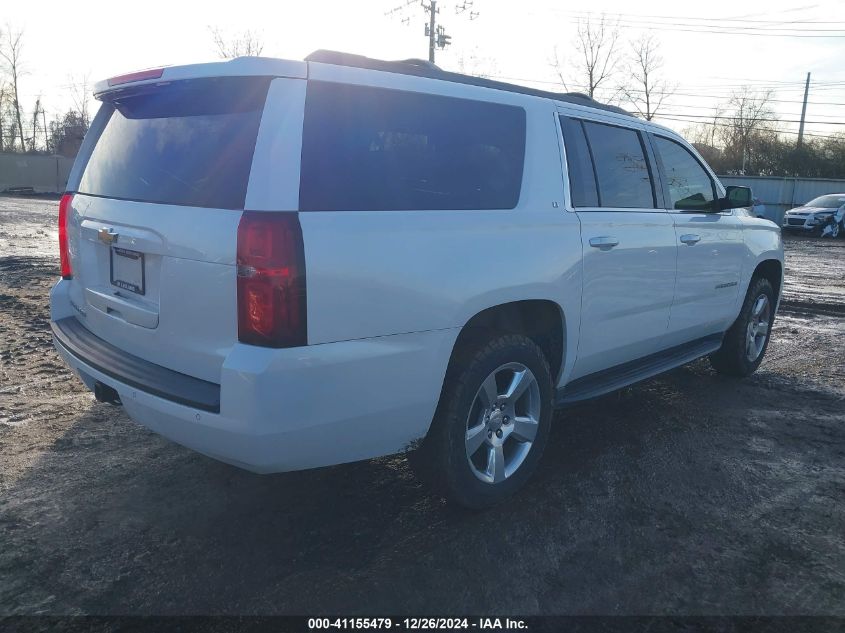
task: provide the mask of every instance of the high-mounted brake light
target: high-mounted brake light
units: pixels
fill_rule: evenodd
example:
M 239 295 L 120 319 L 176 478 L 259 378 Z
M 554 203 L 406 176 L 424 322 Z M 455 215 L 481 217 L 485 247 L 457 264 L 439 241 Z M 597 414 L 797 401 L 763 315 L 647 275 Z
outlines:
M 68 224 L 71 202 L 74 194 L 66 193 L 60 199 L 58 218 L 59 246 L 60 254 L 61 276 L 65 279 L 72 279 L 72 271 L 69 253 L 67 224 Z
M 307 345 L 305 264 L 302 233 L 298 215 L 291 212 L 247 212 L 243 213 L 238 227 L 237 244 L 237 278 L 238 338 L 243 343 L 276 348 Z
M 159 68 L 140 71 L 113 77 L 108 79 L 107 82 L 109 87 L 132 82 L 159 78 L 163 75 L 164 68 Z

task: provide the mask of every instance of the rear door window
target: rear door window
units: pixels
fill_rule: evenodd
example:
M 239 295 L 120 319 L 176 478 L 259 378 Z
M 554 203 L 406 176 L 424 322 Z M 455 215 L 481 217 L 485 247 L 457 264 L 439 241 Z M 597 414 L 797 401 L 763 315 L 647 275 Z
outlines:
M 713 181 L 708 173 L 695 157 L 678 142 L 659 136 L 654 136 L 656 150 L 659 154 L 669 193 L 669 207 L 676 210 L 693 211 L 709 211 L 713 210 L 716 197 Z
M 635 130 L 606 124 L 584 121 L 584 127 L 595 167 L 601 207 L 622 208 L 652 208 L 656 207 L 651 173 L 639 132 Z
M 594 170 L 589 150 L 581 121 L 561 116 L 561 123 L 563 132 L 569 179 L 571 202 L 574 207 L 596 207 L 600 206 Z
M 204 207 L 243 209 L 260 120 L 269 85 L 270 78 L 237 77 L 178 81 L 162 86 L 131 88 L 113 97 L 101 107 L 112 110 L 84 169 L 78 189 L 80 193 L 119 199 Z
M 513 106 L 433 95 L 325 82 L 309 81 L 307 90 L 301 166 L 300 209 L 305 211 L 381 210 L 512 209 L 518 204 L 523 173 L 526 122 L 524 109 Z

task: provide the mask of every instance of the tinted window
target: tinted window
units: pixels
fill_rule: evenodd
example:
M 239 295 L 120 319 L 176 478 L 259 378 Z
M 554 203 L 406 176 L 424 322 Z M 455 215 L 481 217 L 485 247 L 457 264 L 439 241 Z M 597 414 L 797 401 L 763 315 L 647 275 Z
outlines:
M 688 150 L 677 142 L 661 137 L 655 136 L 656 149 L 660 156 L 669 191 L 670 203 L 670 208 L 678 210 L 712 210 L 715 197 L 712 180 L 707 172 Z
M 270 79 L 240 78 L 225 78 L 175 82 L 162 87 L 142 88 L 131 94 L 123 94 L 102 107 L 113 110 L 96 144 L 85 168 L 78 188 L 79 192 L 108 197 L 153 202 L 232 209 L 243 208 L 260 119 Z
M 637 208 L 653 208 L 655 205 L 649 168 L 638 132 L 634 130 L 585 121 L 584 125 L 595 165 L 598 184 L 600 205 L 604 207 Z
M 599 206 L 595 175 L 581 121 L 562 117 L 561 118 L 567 162 L 572 205 L 576 207 L 594 207 Z
M 426 210 L 449 209 L 511 209 L 518 203 L 522 178 L 525 143 L 525 111 L 516 107 L 430 95 L 322 82 L 308 82 L 301 167 L 300 210 Z

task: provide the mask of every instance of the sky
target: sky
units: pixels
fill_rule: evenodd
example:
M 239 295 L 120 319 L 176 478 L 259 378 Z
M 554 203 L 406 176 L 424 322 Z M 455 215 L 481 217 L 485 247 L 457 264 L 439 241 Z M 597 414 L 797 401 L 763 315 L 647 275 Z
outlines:
M 645 32 L 651 32 L 659 42 L 664 64 L 662 75 L 677 87 L 657 121 L 681 131 L 691 122 L 710 115 L 742 86 L 773 91 L 773 107 L 782 121 L 777 127 L 794 138 L 800 116 L 806 73 L 812 73 L 805 133 L 824 136 L 845 131 L 845 0 L 710 0 L 700 3 L 600 0 L 578 3 L 556 0 L 440 0 L 438 20 L 452 37 L 452 46 L 437 53 L 437 64 L 449 70 L 462 70 L 544 89 L 562 90 L 550 61 L 556 48 L 562 61 L 574 57 L 577 23 L 588 15 L 618 25 L 620 53 Z M 326 48 L 388 59 L 428 56 L 428 41 L 423 32 L 427 17 L 419 1 L 391 0 L 254 1 L 198 2 L 147 0 L 141 4 L 82 0 L 75 2 L 5 2 L 0 9 L 0 28 L 23 29 L 25 75 L 21 78 L 21 101 L 28 111 L 40 95 L 49 117 L 72 104 L 70 86 L 87 75 L 91 82 L 137 69 L 216 60 L 216 53 L 210 33 L 210 26 L 233 35 L 250 28 L 264 40 L 264 56 L 300 59 L 315 49 Z M 471 10 L 456 11 L 457 5 L 472 4 Z

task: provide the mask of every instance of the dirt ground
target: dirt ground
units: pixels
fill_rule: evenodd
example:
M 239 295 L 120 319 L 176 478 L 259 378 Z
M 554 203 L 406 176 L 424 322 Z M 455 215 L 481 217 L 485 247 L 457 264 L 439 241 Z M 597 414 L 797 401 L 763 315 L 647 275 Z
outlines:
M 97 403 L 54 354 L 49 333 L 47 291 L 56 278 L 55 201 L 0 198 L 0 614 L 260 614 L 328 612 L 365 615 L 406 613 L 619 614 L 823 614 L 845 616 L 845 241 L 788 237 L 786 294 L 765 363 L 756 375 L 741 382 L 720 378 L 705 360 L 558 414 L 542 467 L 528 489 L 503 506 L 484 513 L 465 513 L 446 506 L 415 482 L 402 456 L 307 472 L 258 477 L 171 444 L 130 421 L 121 409 Z

